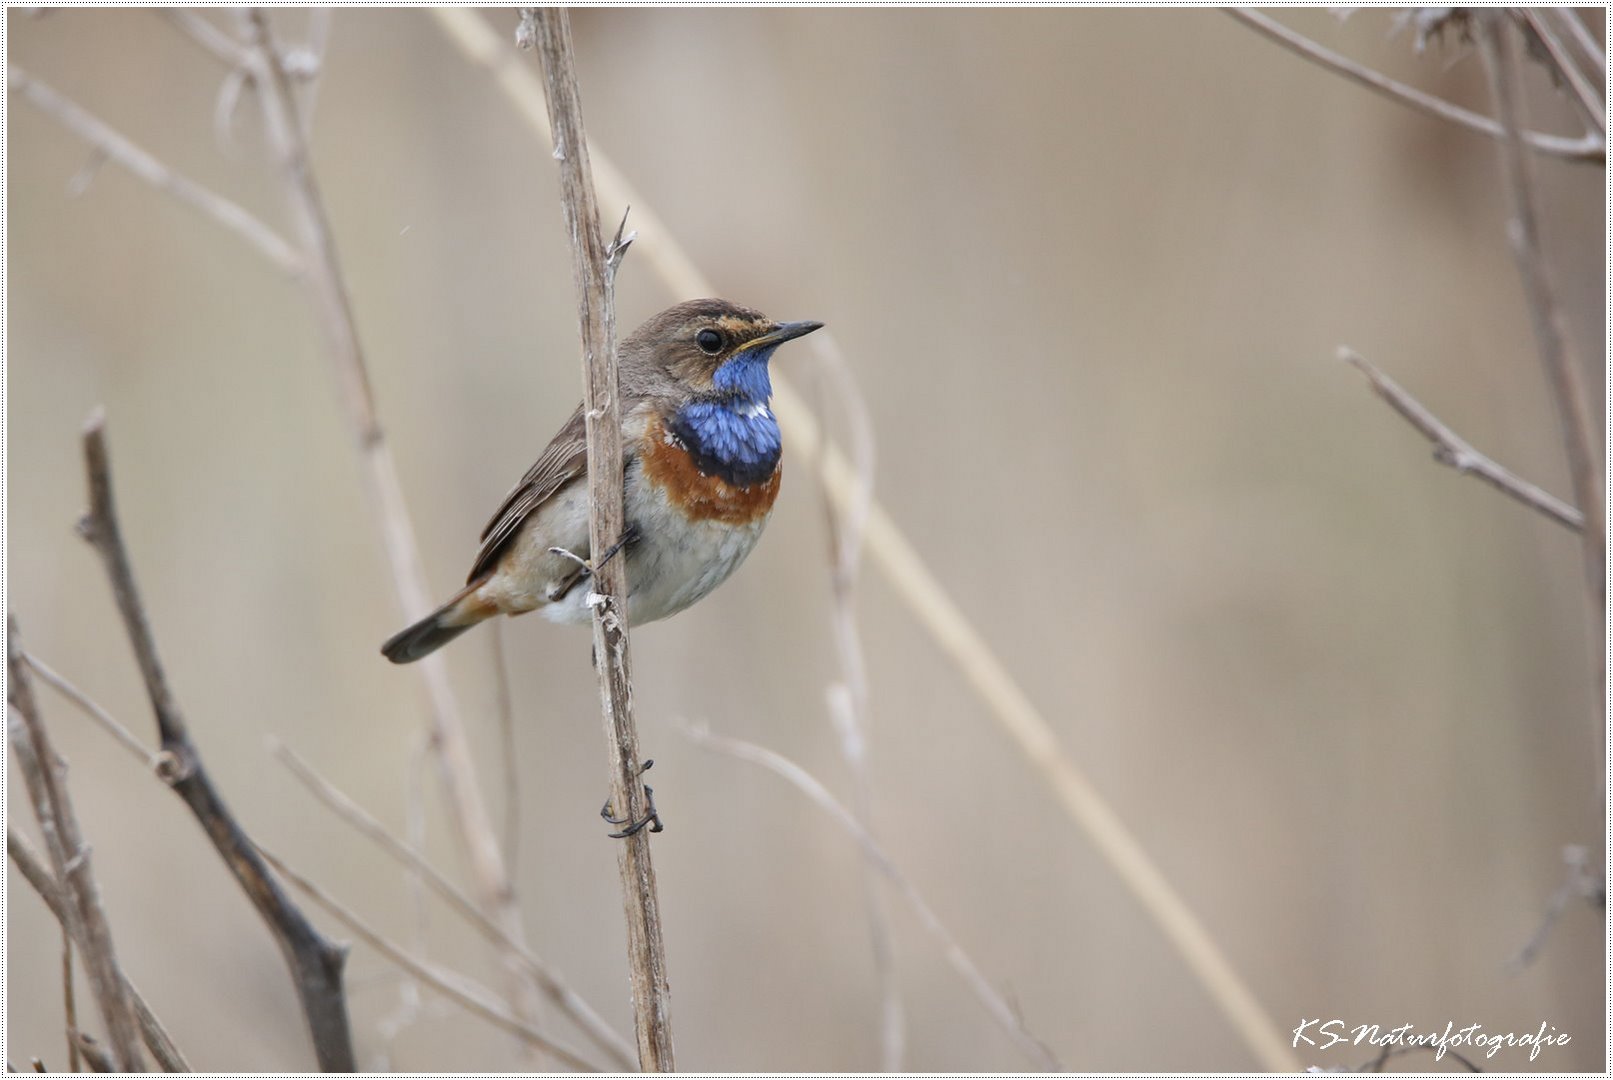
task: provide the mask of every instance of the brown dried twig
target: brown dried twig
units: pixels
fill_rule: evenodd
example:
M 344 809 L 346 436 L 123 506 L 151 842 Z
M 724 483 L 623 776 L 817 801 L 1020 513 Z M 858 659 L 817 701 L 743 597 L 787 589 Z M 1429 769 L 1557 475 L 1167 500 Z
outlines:
M 680 723 L 677 729 L 697 745 L 765 768 L 789 782 L 829 815 L 860 847 L 870 865 L 877 867 L 912 908 L 921 925 L 941 943 L 947 962 L 955 969 L 988 1012 L 1040 1069 L 1056 1072 L 1063 1071 L 1063 1067 L 1047 1046 L 1025 1029 L 1022 1018 L 972 961 L 922 896 L 863 827 L 854 814 L 839 803 L 823 784 L 800 766 L 772 750 L 734 738 L 713 734 L 706 727 Z
M 321 802 L 423 881 L 489 940 L 519 957 L 547 996 L 596 1046 L 610 1057 L 613 1067 L 625 1070 L 634 1068 L 633 1047 L 614 1031 L 581 997 L 567 986 L 560 974 L 523 944 L 511 940 L 500 926 L 480 911 L 474 902 L 440 873 L 414 848 L 395 837 L 353 800 L 331 784 L 285 745 L 276 742 L 272 748 L 275 755 Z
M 572 239 L 573 266 L 584 355 L 585 412 L 590 510 L 590 552 L 603 553 L 618 543 L 624 528 L 623 472 L 613 298 L 614 272 L 631 238 L 623 240 L 620 229 L 608 248 L 603 237 L 584 131 L 568 18 L 562 9 L 544 8 L 528 18 L 542 63 L 555 156 L 560 162 L 563 213 Z M 606 559 L 590 577 L 594 646 L 610 765 L 611 805 L 630 822 L 619 853 L 640 1069 L 647 1071 L 673 1071 L 674 1065 L 667 969 L 648 829 L 634 827 L 649 815 L 633 713 L 626 597 L 625 559 Z
M 433 607 L 394 459 L 377 415 L 365 360 L 335 244 L 310 160 L 304 131 L 293 101 L 290 80 L 263 11 L 251 10 L 243 17 L 249 71 L 256 85 L 270 139 L 284 173 L 287 194 L 308 272 L 305 276 L 341 387 L 341 399 L 363 468 L 366 496 L 381 534 L 402 614 L 411 619 Z M 483 796 L 469 744 L 443 657 L 427 657 L 415 666 L 425 680 L 432 713 L 432 748 L 459 846 L 465 852 L 479 901 L 514 940 L 525 941 L 519 906 Z M 536 1014 L 535 988 L 507 962 L 514 983 L 512 996 L 520 1013 L 530 1021 Z
M 12 709 L 7 731 L 38 823 L 45 838 L 53 882 L 59 883 L 65 927 L 79 943 L 94 994 L 110 1038 L 112 1059 L 119 1071 L 143 1071 L 145 1067 L 137 1025 L 91 865 L 89 848 L 82 837 L 66 783 L 66 764 L 51 744 L 34 697 L 15 618 L 7 615 L 7 700 Z
M 71 933 L 68 910 L 57 883 L 41 857 L 23 835 L 8 828 L 6 834 L 8 856 L 57 921 Z M 189 1065 L 138 990 L 125 973 L 123 981 L 143 1041 L 161 1068 L 170 1072 L 191 1072 Z
M 191 809 L 226 864 L 271 931 L 288 962 L 321 1068 L 325 1071 L 351 1071 L 356 1069 L 342 978 L 346 949 L 325 939 L 281 889 L 211 781 L 163 671 L 147 616 L 138 592 L 116 514 L 103 418 L 98 411 L 86 426 L 83 441 L 91 508 L 79 523 L 79 531 L 101 556 L 154 712 L 162 749 L 170 761 L 158 774 Z
M 1495 120 L 1404 84 L 1330 50 L 1261 13 L 1247 8 L 1229 8 L 1227 13 L 1255 30 L 1314 63 L 1378 93 L 1424 113 L 1498 140 L 1505 138 L 1504 126 Z M 1578 139 L 1525 130 L 1521 138 L 1533 151 L 1578 161 L 1606 162 L 1606 137 L 1590 132 Z
M 256 851 L 291 884 L 345 925 L 357 936 L 422 983 L 435 989 L 473 1013 L 516 1035 L 526 1042 L 545 1051 L 572 1068 L 584 1071 L 599 1071 L 598 1067 L 576 1052 L 555 1041 L 501 1005 L 491 993 L 468 978 L 415 956 L 386 937 L 307 878 L 289 868 L 283 861 L 259 845 Z
M 1574 531 L 1583 531 L 1584 517 L 1578 510 L 1518 476 L 1475 449 L 1382 371 L 1349 348 L 1341 347 L 1338 351 L 1339 359 L 1354 366 L 1367 377 L 1375 393 L 1435 446 L 1434 459 L 1460 473 L 1480 479 L 1528 507 Z

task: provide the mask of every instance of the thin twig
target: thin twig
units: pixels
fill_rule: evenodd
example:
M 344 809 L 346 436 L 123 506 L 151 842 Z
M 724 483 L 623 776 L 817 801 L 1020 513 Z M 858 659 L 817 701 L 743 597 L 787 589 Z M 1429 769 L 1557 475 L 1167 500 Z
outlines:
M 91 864 L 90 851 L 81 834 L 66 783 L 66 762 L 55 752 L 34 699 L 16 619 L 8 614 L 6 640 L 7 700 L 13 710 L 7 730 L 50 859 L 52 880 L 60 884 L 67 929 L 80 944 L 86 970 L 110 1040 L 113 1060 L 121 1071 L 145 1071 L 138 1030 Z
M 560 162 L 563 213 L 572 241 L 573 270 L 583 348 L 591 552 L 604 552 L 616 545 L 624 529 L 623 458 L 613 302 L 614 273 L 627 244 L 618 228 L 616 241 L 606 248 L 592 179 L 567 15 L 562 9 L 544 8 L 536 14 L 536 43 L 542 63 L 555 156 Z M 594 648 L 610 767 L 611 805 L 635 824 L 648 814 L 632 701 L 625 559 L 613 559 L 596 568 L 590 580 Z M 619 851 L 639 1064 L 645 1072 L 673 1071 L 674 1061 L 667 968 L 648 829 L 629 827 Z
M 1520 7 L 1518 14 L 1542 45 L 1561 82 L 1567 85 L 1572 99 L 1590 128 L 1606 136 L 1607 122 L 1603 95 L 1595 89 L 1570 53 L 1567 45 L 1557 36 L 1550 12 Z
M 518 875 L 520 824 L 520 768 L 518 759 L 512 693 L 504 645 L 502 620 L 490 620 L 490 635 L 496 694 L 495 711 L 504 767 L 503 783 L 504 797 L 504 827 L 503 834 L 506 866 L 513 879 Z
M 1598 869 L 1592 865 L 1587 847 L 1580 845 L 1566 845 L 1562 853 L 1566 871 L 1566 877 L 1549 899 L 1545 910 L 1533 933 L 1508 963 L 1508 968 L 1515 974 L 1521 972 L 1533 963 L 1556 925 L 1572 901 L 1579 899 L 1599 908 L 1605 907 L 1605 887 Z
M 170 195 L 245 239 L 284 274 L 296 276 L 303 263 L 291 246 L 271 228 L 242 207 L 178 173 L 61 94 L 13 65 L 7 68 L 7 87 L 92 146 L 96 152 L 119 164 L 150 185 Z
M 1268 1013 L 1201 922 L 1166 879 L 1134 835 L 1061 746 L 1056 733 L 880 503 L 870 502 L 864 542 L 869 561 L 885 575 L 895 594 L 1051 790 L 1070 819 L 1085 834 L 1171 944 L 1265 1070 L 1295 1072 L 1301 1067 L 1283 1027 Z M 548 143 L 550 132 L 541 83 L 478 14 L 466 8 L 436 7 L 429 11 L 451 43 L 471 62 L 488 71 L 537 138 Z M 596 143 L 589 148 L 596 182 L 612 204 L 634 206 L 636 233 L 644 240 L 643 257 L 675 297 L 719 295 L 664 223 Z M 833 444 L 819 453 L 824 436 L 811 411 L 783 372 L 773 372 L 773 409 L 792 453 L 804 461 L 821 461 L 822 479 L 843 513 L 857 495 L 855 469 Z M 813 333 L 806 347 L 827 347 L 831 331 Z
M 76 1031 L 78 1027 L 76 1000 L 74 990 L 74 967 L 72 937 L 65 924 L 59 927 L 61 935 L 61 970 L 62 978 L 64 1015 L 66 1026 L 69 1032 Z M 76 1042 L 69 1034 L 68 1040 L 68 1072 L 78 1072 L 80 1068 L 80 1053 Z
M 1349 348 L 1341 347 L 1338 351 L 1339 359 L 1354 366 L 1367 377 L 1375 393 L 1435 446 L 1434 459 L 1462 474 L 1475 476 L 1528 507 L 1574 531 L 1584 530 L 1584 517 L 1578 510 L 1518 476 L 1475 449 L 1382 371 Z
M 598 1067 L 576 1052 L 558 1043 L 502 1006 L 491 993 L 467 977 L 416 957 L 384 936 L 306 877 L 292 870 L 274 854 L 259 846 L 256 850 L 283 878 L 346 926 L 357 936 L 418 980 L 457 1002 L 469 1011 L 514 1034 L 576 1069 L 591 1072 L 600 1071 Z
M 872 824 L 873 788 L 868 757 L 868 685 L 866 665 L 856 618 L 856 586 L 860 569 L 863 538 L 875 475 L 873 428 L 867 407 L 838 349 L 832 346 L 818 351 L 824 382 L 832 383 L 851 431 L 852 452 L 859 490 L 843 515 L 823 481 L 824 472 L 821 460 L 815 466 L 828 531 L 831 593 L 831 626 L 841 669 L 841 681 L 828 689 L 828 705 L 841 753 L 853 781 L 853 812 L 869 836 L 878 839 Z M 861 881 L 868 914 L 872 953 L 881 999 L 881 1071 L 901 1072 L 905 1040 L 905 1020 L 889 915 L 876 869 L 865 857 Z M 828 438 L 820 442 L 820 456 L 829 446 Z
M 1594 635 L 1596 728 L 1603 731 L 1601 708 L 1606 682 L 1606 652 L 1599 637 L 1606 625 L 1606 545 L 1600 441 L 1596 437 L 1583 370 L 1571 347 L 1564 316 L 1544 253 L 1530 161 L 1520 143 L 1519 83 L 1508 20 L 1491 14 L 1478 15 L 1477 33 L 1498 114 L 1507 136 L 1501 142 L 1504 185 L 1511 209 L 1508 233 L 1530 313 L 1539 354 L 1556 410 L 1567 459 L 1574 500 L 1585 519 L 1581 537 L 1582 564 Z
M 1382 95 L 1435 117 L 1498 140 L 1504 137 L 1503 127 L 1497 121 L 1392 79 L 1375 70 L 1332 51 L 1261 13 L 1247 8 L 1230 8 L 1228 14 L 1301 56 L 1321 66 Z M 1538 152 L 1580 161 L 1606 162 L 1606 138 L 1593 134 L 1572 138 L 1526 130 L 1522 137 L 1530 148 Z
M 1549 9 L 1561 26 L 1565 28 L 1571 40 L 1580 51 L 1599 83 L 1605 86 L 1608 63 L 1607 54 L 1586 25 L 1578 17 L 1573 10 L 1565 8 Z M 1595 11 L 1602 12 L 1603 8 L 1596 8 Z
M 401 613 L 412 620 L 433 607 L 396 466 L 376 411 L 364 356 L 338 256 L 287 77 L 264 13 L 253 9 L 245 17 L 250 69 L 257 86 L 270 138 L 284 171 L 287 193 L 308 268 L 306 279 L 326 338 L 330 360 L 340 382 L 342 405 L 361 460 L 371 514 L 380 531 Z M 525 941 L 516 890 L 506 868 L 476 773 L 475 763 L 443 658 L 439 654 L 414 665 L 425 680 L 431 707 L 434 757 L 460 849 L 465 853 L 480 904 L 518 941 Z M 535 988 L 512 969 L 512 997 L 518 1012 L 530 1022 L 536 1017 Z
M 131 730 L 71 682 L 33 654 L 25 652 L 22 657 L 34 673 L 108 732 L 116 741 L 160 777 L 175 770 L 178 766 L 171 755 L 149 749 Z
M 279 887 L 209 777 L 161 665 L 149 621 L 139 595 L 118 522 L 102 414 L 96 412 L 86 426 L 83 438 L 90 506 L 78 529 L 101 556 L 156 718 L 162 749 L 172 760 L 172 767 L 158 773 L 194 813 L 225 863 L 274 936 L 290 968 L 321 1068 L 325 1071 L 352 1071 L 356 1068 L 342 980 L 346 949 L 325 939 Z
M 514 953 L 525 963 L 550 1000 L 597 1046 L 611 1058 L 613 1066 L 626 1070 L 634 1067 L 633 1047 L 610 1027 L 607 1022 L 565 983 L 562 976 L 526 946 L 509 938 L 500 927 L 479 910 L 474 901 L 445 878 L 419 851 L 397 839 L 364 809 L 319 774 L 288 747 L 277 742 L 272 747 L 273 753 L 322 803 L 423 880 L 490 941 Z
M 987 1011 L 1041 1069 L 1063 1072 L 1063 1067 L 1048 1047 L 1026 1030 L 1018 1013 L 978 968 L 922 896 L 857 820 L 818 780 L 800 766 L 772 750 L 734 738 L 718 735 L 701 726 L 678 722 L 677 729 L 697 745 L 760 766 L 788 781 L 820 808 L 859 845 L 869 863 L 879 869 L 913 909 L 924 929 L 938 939 L 949 964 L 955 969 Z
M 70 917 L 55 880 L 41 857 L 23 835 L 8 828 L 6 834 L 8 856 L 60 924 L 71 933 L 69 922 Z M 160 1067 L 169 1072 L 191 1072 L 189 1064 L 135 986 L 124 974 L 124 984 L 143 1040 Z
M 161 12 L 165 17 L 230 71 L 245 71 L 249 63 L 248 53 L 244 47 L 227 33 L 194 11 L 187 9 L 172 9 Z

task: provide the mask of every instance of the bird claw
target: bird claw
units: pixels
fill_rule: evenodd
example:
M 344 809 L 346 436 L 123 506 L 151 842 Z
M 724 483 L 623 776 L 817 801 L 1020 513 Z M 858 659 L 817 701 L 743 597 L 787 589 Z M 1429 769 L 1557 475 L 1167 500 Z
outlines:
M 648 826 L 651 833 L 663 832 L 664 827 L 657 810 L 653 795 L 653 789 L 645 784 L 646 814 L 637 821 L 632 821 L 627 817 L 615 817 L 609 798 L 603 805 L 600 812 L 601 818 L 611 825 L 626 825 L 621 831 L 608 833 L 609 838 L 623 839 L 633 836 L 642 831 Z M 654 759 L 646 759 L 638 771 L 640 776 L 654 765 Z

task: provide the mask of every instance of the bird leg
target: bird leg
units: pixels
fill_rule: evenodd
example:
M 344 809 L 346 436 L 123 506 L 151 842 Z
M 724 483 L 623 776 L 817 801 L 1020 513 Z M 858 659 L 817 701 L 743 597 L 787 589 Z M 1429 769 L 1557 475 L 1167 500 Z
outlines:
M 548 590 L 547 600 L 552 603 L 564 597 L 579 583 L 601 569 L 627 545 L 637 541 L 639 535 L 636 527 L 629 525 L 622 533 L 616 542 L 608 548 L 598 561 L 590 561 L 563 547 L 548 547 L 548 553 L 574 562 L 577 568 L 574 572 Z

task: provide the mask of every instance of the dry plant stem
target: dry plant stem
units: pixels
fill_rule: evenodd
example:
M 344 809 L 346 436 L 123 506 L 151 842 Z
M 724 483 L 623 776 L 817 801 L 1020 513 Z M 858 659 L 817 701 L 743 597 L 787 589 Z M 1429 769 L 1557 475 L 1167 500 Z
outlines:
M 483 914 L 471 899 L 452 884 L 415 849 L 397 839 L 360 806 L 318 774 L 310 765 L 284 745 L 276 743 L 272 752 L 321 802 L 380 847 L 384 852 L 417 875 L 490 941 L 514 953 L 526 964 L 546 995 L 597 1047 L 609 1056 L 614 1067 L 629 1071 L 634 1065 L 633 1047 L 617 1034 L 588 1004 L 566 985 L 561 975 L 527 947 L 511 940 L 496 923 Z
M 898 596 L 1057 797 L 1068 816 L 1084 832 L 1170 942 L 1265 1070 L 1293 1073 L 1301 1067 L 1283 1028 L 1268 1014 L 1197 917 L 1168 882 L 1133 835 L 1062 748 L 1055 733 L 989 645 L 961 611 L 898 526 L 876 500 L 870 503 L 864 541 L 868 558 L 886 577 Z M 450 41 L 472 62 L 487 70 L 537 136 L 547 141 L 550 130 L 540 83 L 477 14 L 469 9 L 437 7 L 429 11 Z M 590 148 L 595 177 L 612 204 L 632 205 L 640 252 L 675 297 L 712 296 L 718 293 L 655 213 L 597 145 Z M 805 461 L 821 461 L 821 479 L 843 512 L 856 496 L 855 470 L 837 448 L 828 445 L 814 417 L 783 372 L 775 371 L 773 408 L 792 454 Z M 805 341 L 807 348 L 822 347 L 831 333 L 824 329 Z
M 307 265 L 306 277 L 341 387 L 341 398 L 362 464 L 369 504 L 383 540 L 402 614 L 411 620 L 433 607 L 395 463 L 376 413 L 367 370 L 342 272 L 289 84 L 263 11 L 253 10 L 245 18 L 250 71 L 257 87 L 270 137 L 285 174 L 287 192 Z M 459 846 L 465 851 L 479 901 L 515 941 L 524 940 L 518 903 L 485 802 L 444 659 L 439 654 L 414 665 L 424 678 L 431 704 L 433 747 Z M 530 1021 L 536 1017 L 535 992 L 530 983 L 517 977 L 513 995 L 519 1012 Z
M 1556 23 L 1548 11 L 1519 8 L 1518 15 L 1535 35 L 1545 50 L 1562 83 L 1567 84 L 1572 99 L 1590 128 L 1601 134 L 1605 140 L 1607 123 L 1602 93 L 1596 90 L 1574 60 L 1566 44 L 1556 34 Z
M 244 71 L 249 63 L 248 54 L 235 39 L 196 12 L 188 9 L 175 9 L 162 12 L 170 21 L 229 70 Z
M 425 985 L 430 986 L 468 1010 L 553 1056 L 571 1068 L 590 1072 L 599 1071 L 597 1067 L 572 1050 L 556 1042 L 502 1006 L 487 990 L 468 978 L 417 957 L 388 939 L 310 880 L 292 870 L 281 860 L 260 846 L 257 850 L 288 882 L 349 928 L 355 935 Z
M 61 694 L 110 734 L 121 745 L 161 777 L 175 769 L 172 759 L 160 753 L 151 751 L 124 725 L 88 696 L 79 688 L 31 653 L 24 652 L 23 657 L 29 668 L 47 684 Z
M 860 846 L 868 862 L 877 868 L 892 884 L 912 908 L 923 927 L 940 941 L 947 959 L 991 1015 L 1038 1066 L 1047 1071 L 1063 1071 L 1063 1066 L 1047 1047 L 1026 1030 L 1017 1012 L 977 967 L 921 895 L 850 812 L 813 775 L 780 754 L 748 742 L 715 734 L 703 727 L 683 723 L 678 729 L 698 745 L 768 769 L 792 784 L 831 817 Z
M 1571 9 L 1553 9 L 1548 12 L 1554 16 L 1585 59 L 1599 84 L 1605 86 L 1608 61 L 1606 53 L 1589 29 Z
M 136 1021 L 90 862 L 90 851 L 80 832 L 66 784 L 66 763 L 58 756 L 48 736 L 34 698 L 15 619 L 7 615 L 7 700 L 13 710 L 7 730 L 37 819 L 46 842 L 53 881 L 61 883 L 62 909 L 67 918 L 64 924 L 80 945 L 90 982 L 110 1038 L 113 1060 L 121 1071 L 145 1071 Z
M 504 826 L 503 835 L 506 867 L 512 878 L 517 876 L 520 832 L 520 774 L 515 731 L 513 702 L 503 640 L 502 620 L 490 620 L 490 635 L 496 690 L 496 715 L 504 766 Z
M 1435 117 L 1498 140 L 1504 137 L 1503 127 L 1497 121 L 1392 79 L 1373 69 L 1342 56 L 1258 12 L 1244 8 L 1227 9 L 1228 14 L 1301 56 L 1321 66 L 1382 95 Z M 1522 132 L 1523 141 L 1534 151 L 1578 161 L 1606 162 L 1606 141 L 1604 136 L 1593 134 L 1572 138 L 1531 131 Z
M 67 1031 L 67 1036 L 75 1055 L 75 1061 L 81 1054 L 91 1073 L 109 1073 L 121 1071 L 114 1064 L 111 1058 L 96 1040 L 88 1034 L 69 1027 Z
M 284 274 L 295 275 L 301 271 L 301 259 L 288 243 L 271 228 L 242 207 L 178 173 L 62 95 L 13 65 L 7 69 L 7 87 L 109 158 L 149 184 L 170 195 L 245 239 Z
M 1584 531 L 1584 516 L 1576 509 L 1501 466 L 1474 448 L 1383 372 L 1349 348 L 1341 347 L 1338 352 L 1339 359 L 1354 366 L 1367 377 L 1375 393 L 1435 446 L 1434 459 L 1462 474 L 1475 476 L 1526 506 L 1574 531 Z
M 70 934 L 69 915 L 58 886 L 42 858 L 22 835 L 8 828 L 6 835 L 8 856 L 62 927 Z M 143 1040 L 160 1067 L 167 1072 L 191 1072 L 190 1066 L 135 986 L 125 975 L 124 984 Z
M 1479 16 L 1477 31 L 1492 91 L 1506 136 L 1502 141 L 1503 178 L 1512 213 L 1508 233 L 1533 324 L 1537 347 L 1556 409 L 1566 452 L 1575 501 L 1585 520 L 1581 535 L 1582 563 L 1590 606 L 1596 667 L 1595 701 L 1601 702 L 1606 684 L 1606 655 L 1601 638 L 1606 618 L 1606 540 L 1599 441 L 1595 437 L 1584 373 L 1571 348 L 1563 314 L 1543 251 L 1530 162 L 1520 142 L 1518 86 L 1516 60 L 1507 20 L 1487 14 Z M 1598 710 L 1598 731 L 1602 727 Z
M 102 558 L 155 715 L 162 749 L 170 759 L 160 775 L 193 812 L 223 860 L 273 934 L 289 965 L 322 1071 L 352 1071 L 356 1070 L 342 978 L 346 949 L 326 940 L 282 891 L 212 783 L 163 672 L 145 610 L 139 596 L 117 518 L 102 419 L 98 412 L 86 427 L 83 442 L 91 507 L 78 528 Z
M 823 502 L 828 536 L 832 607 L 831 624 L 843 681 L 829 688 L 828 702 L 842 755 L 853 780 L 853 810 L 868 835 L 877 839 L 872 823 L 873 788 L 868 759 L 868 691 L 866 665 L 856 619 L 855 594 L 865 527 L 875 473 L 873 430 L 866 405 L 839 351 L 832 345 L 818 351 L 824 381 L 832 383 L 850 427 L 858 488 L 846 513 L 841 515 L 829 490 L 822 483 L 824 472 L 821 459 L 814 468 Z M 869 918 L 872 954 L 881 998 L 881 1071 L 901 1072 L 905 1040 L 905 1022 L 889 914 L 878 878 L 878 869 L 865 857 L 861 881 Z M 827 437 L 820 442 L 820 456 L 830 446 Z
M 590 510 L 590 551 L 603 553 L 616 545 L 624 529 L 623 472 L 613 300 L 614 272 L 626 244 L 620 237 L 607 250 L 594 191 L 567 15 L 562 9 L 544 8 L 536 13 L 536 43 L 544 72 L 547 105 L 556 158 L 560 161 L 562 208 L 572 243 L 573 267 L 584 356 L 585 412 Z M 606 560 L 590 579 L 594 647 L 609 760 L 612 806 L 630 821 L 639 822 L 647 810 L 633 709 L 626 599 L 625 559 Z M 617 856 L 623 889 L 639 1066 L 648 1073 L 674 1070 L 669 988 L 649 830 L 641 829 L 623 839 Z
M 72 938 L 65 925 L 60 925 L 62 939 L 61 960 L 64 1014 L 66 1026 L 69 1032 L 77 1030 L 78 1026 L 76 1002 L 74 991 L 73 958 Z M 80 1071 L 80 1057 L 77 1043 L 69 1035 L 68 1042 L 68 1072 L 76 1072 Z

